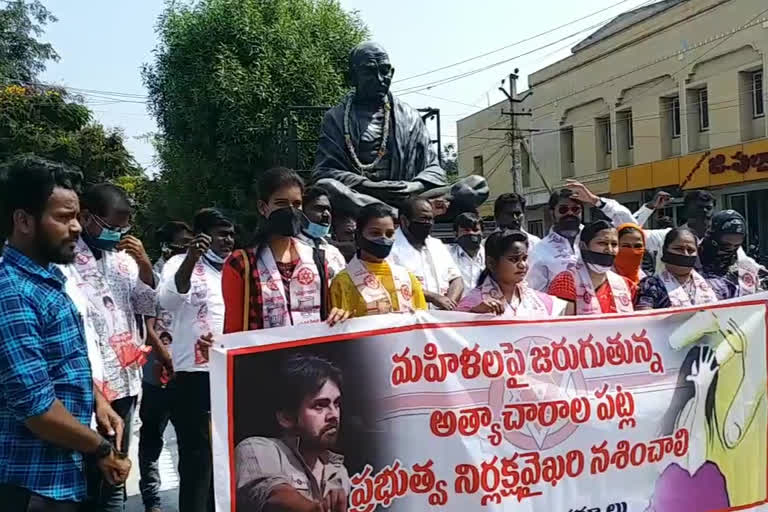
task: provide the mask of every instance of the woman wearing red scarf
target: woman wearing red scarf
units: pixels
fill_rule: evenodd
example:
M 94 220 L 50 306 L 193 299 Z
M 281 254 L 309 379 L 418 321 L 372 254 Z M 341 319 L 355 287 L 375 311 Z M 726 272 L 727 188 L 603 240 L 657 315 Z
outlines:
M 645 251 L 646 240 L 643 230 L 639 225 L 631 223 L 626 223 L 618 226 L 619 250 L 614 263 L 615 272 L 633 282 L 636 286 L 645 275 L 641 268 Z

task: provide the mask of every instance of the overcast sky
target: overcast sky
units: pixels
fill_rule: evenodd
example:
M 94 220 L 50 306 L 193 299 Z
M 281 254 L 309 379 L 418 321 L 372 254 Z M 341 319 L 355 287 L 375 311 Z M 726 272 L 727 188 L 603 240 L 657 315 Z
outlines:
M 516 67 L 520 68 L 519 91 L 527 87 L 526 75 L 571 54 L 570 48 L 602 24 L 622 12 L 655 0 L 544 0 L 524 3 L 505 0 L 446 1 L 441 0 L 341 0 L 342 7 L 359 11 L 374 39 L 387 48 L 396 71 L 393 90 L 408 93 L 401 96 L 414 107 L 441 108 L 443 143 L 455 142 L 457 120 L 504 98 L 499 91 L 500 80 Z M 123 93 L 119 103 L 89 92 L 88 100 L 98 120 L 108 126 L 122 127 L 126 133 L 127 145 L 139 163 L 149 169 L 154 168 L 154 149 L 140 136 L 156 130 L 156 124 L 148 114 L 143 99 L 147 95 L 140 76 L 141 65 L 150 61 L 156 43 L 155 24 L 163 5 L 162 0 L 133 0 L 129 3 L 110 0 L 46 0 L 45 4 L 60 20 L 49 27 L 44 38 L 52 43 L 61 56 L 60 62 L 50 64 L 43 77 L 44 81 L 80 89 Z M 487 56 L 416 78 L 409 78 L 490 52 Z M 408 92 L 465 73 L 466 77 L 417 92 Z M 563 28 L 521 44 L 509 45 L 566 24 Z M 470 73 L 486 67 L 490 68 L 476 73 Z

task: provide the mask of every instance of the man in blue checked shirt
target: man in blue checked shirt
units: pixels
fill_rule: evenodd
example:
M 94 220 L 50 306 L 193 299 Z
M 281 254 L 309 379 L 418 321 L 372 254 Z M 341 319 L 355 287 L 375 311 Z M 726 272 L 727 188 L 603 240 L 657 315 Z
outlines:
M 130 470 L 130 461 L 115 451 L 111 442 L 88 427 L 94 411 L 101 430 L 122 437 L 122 423 L 100 393 L 95 393 L 87 352 L 82 319 L 65 291 L 63 274 L 52 264 L 71 262 L 81 229 L 77 219 L 79 203 L 74 187 L 80 176 L 58 164 L 35 158 L 20 158 L 5 167 L 1 185 L 0 222 L 8 243 L 0 263 L 0 508 L 5 512 L 80 512 L 86 495 L 84 458 L 91 456 L 109 482 L 124 482 Z

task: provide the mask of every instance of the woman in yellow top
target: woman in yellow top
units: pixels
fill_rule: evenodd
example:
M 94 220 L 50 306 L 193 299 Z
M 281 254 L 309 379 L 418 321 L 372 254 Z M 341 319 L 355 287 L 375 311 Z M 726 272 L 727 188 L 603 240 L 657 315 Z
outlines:
M 357 219 L 357 230 L 356 235 L 357 253 L 344 270 L 335 277 L 330 288 L 330 299 L 333 307 L 342 307 L 354 317 L 383 314 L 394 312 L 409 312 L 419 309 L 427 310 L 427 306 L 421 284 L 408 270 L 387 260 L 393 246 L 395 233 L 395 219 L 393 209 L 382 203 L 373 203 L 361 209 Z

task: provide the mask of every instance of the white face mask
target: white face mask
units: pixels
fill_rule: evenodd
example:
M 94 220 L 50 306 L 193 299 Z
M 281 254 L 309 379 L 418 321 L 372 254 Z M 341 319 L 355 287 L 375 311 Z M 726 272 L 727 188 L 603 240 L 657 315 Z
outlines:
M 587 263 L 587 268 L 592 272 L 596 274 L 604 274 L 611 270 L 612 270 L 613 266 L 605 266 L 592 263 Z
M 208 260 L 214 263 L 218 264 L 222 264 L 226 261 L 226 257 L 222 257 L 217 254 L 211 249 L 209 248 L 206 253 L 205 256 Z

